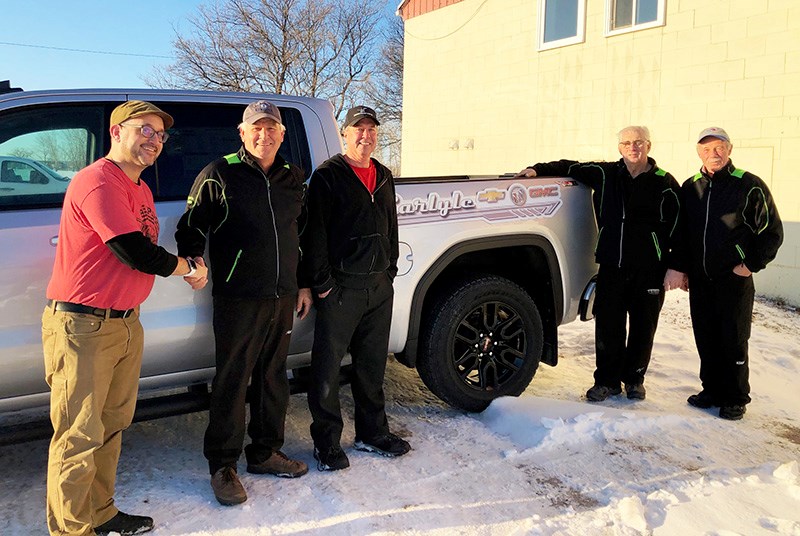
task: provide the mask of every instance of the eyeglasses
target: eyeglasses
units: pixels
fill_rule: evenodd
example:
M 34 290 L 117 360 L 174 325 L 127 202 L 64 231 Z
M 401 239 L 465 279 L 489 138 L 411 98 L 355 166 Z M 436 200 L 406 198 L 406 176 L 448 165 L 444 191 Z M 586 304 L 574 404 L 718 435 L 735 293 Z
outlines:
M 128 124 L 124 123 L 119 126 L 125 126 L 140 129 L 142 135 L 147 139 L 151 139 L 156 135 L 158 139 L 163 145 L 169 138 L 169 133 L 165 131 L 157 131 L 149 125 L 142 125 Z
M 632 145 L 637 148 L 641 148 L 646 144 L 648 143 L 648 140 L 637 139 L 639 140 L 629 141 L 619 142 L 619 145 L 623 147 L 628 148 Z

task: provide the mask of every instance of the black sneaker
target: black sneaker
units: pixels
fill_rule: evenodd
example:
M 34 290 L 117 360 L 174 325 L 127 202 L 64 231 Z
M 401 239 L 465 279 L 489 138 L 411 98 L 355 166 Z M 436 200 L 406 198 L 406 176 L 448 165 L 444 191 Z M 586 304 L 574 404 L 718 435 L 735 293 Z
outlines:
M 586 392 L 586 397 L 589 401 L 596 402 L 603 401 L 609 397 L 621 394 L 622 390 L 619 386 L 615 387 L 610 387 L 596 384 Z
M 407 453 L 411 450 L 410 444 L 401 438 L 391 433 L 387 433 L 386 435 L 377 437 L 369 440 L 361 440 L 356 438 L 354 445 L 357 451 L 374 452 L 387 457 L 396 457 L 401 456 Z
M 644 400 L 646 396 L 646 391 L 642 383 L 636 384 L 625 384 L 625 388 L 626 394 L 628 399 L 633 400 Z
M 729 420 L 741 420 L 746 412 L 746 406 L 742 405 L 733 405 L 731 406 L 724 406 L 720 407 L 719 416 L 721 418 Z
M 689 396 L 687 400 L 688 404 L 692 406 L 697 408 L 706 409 L 717 406 L 712 396 L 704 390 L 696 394 Z
M 154 526 L 153 519 L 149 517 L 127 514 L 120 511 L 113 518 L 93 529 L 97 536 L 105 536 L 111 533 L 117 533 L 122 536 L 126 536 L 140 534 L 151 531 Z
M 332 471 L 341 470 L 349 467 L 350 466 L 348 458 L 342 449 L 338 445 L 321 450 L 315 447 L 313 455 L 318 462 L 317 467 L 319 471 Z

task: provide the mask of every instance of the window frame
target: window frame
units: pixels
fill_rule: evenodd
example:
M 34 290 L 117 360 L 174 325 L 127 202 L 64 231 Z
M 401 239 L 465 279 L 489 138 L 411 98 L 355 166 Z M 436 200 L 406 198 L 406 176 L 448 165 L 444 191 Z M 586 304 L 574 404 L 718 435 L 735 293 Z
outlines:
M 546 9 L 548 1 L 557 1 L 555 0 L 539 0 L 538 31 L 538 50 L 542 51 L 583 43 L 585 42 L 586 26 L 586 0 L 577 0 L 577 8 L 576 35 L 547 42 L 545 40 Z
M 101 150 L 108 143 L 108 133 L 104 123 L 110 112 L 103 101 L 76 101 L 72 102 L 27 105 L 4 110 L 2 116 L 3 125 L 0 134 L 3 143 L 12 139 L 29 134 L 38 135 L 52 131 L 76 129 L 85 131 L 87 136 L 86 143 L 82 148 L 85 153 L 80 169 L 90 164 L 102 155 Z M 61 208 L 68 183 L 66 180 L 61 190 L 61 185 L 53 184 L 60 191 L 35 193 L 23 191 L 0 196 L 0 212 L 57 208 Z M 48 167 L 48 163 L 37 158 L 28 158 L 33 161 Z M 23 187 L 30 187 L 30 182 L 23 181 L 18 184 Z M 18 126 L 21 119 L 25 119 L 24 130 Z M 41 124 L 50 128 L 40 128 Z M 11 159 L 16 155 L 8 154 Z
M 622 34 L 664 26 L 666 17 L 666 4 L 667 0 L 657 0 L 657 15 L 655 20 L 637 24 L 633 21 L 631 26 L 616 29 L 612 28 L 612 19 L 614 11 L 614 5 L 616 0 L 606 0 L 605 4 L 605 37 L 609 37 Z M 639 0 L 631 0 L 633 9 L 632 14 L 632 20 L 635 21 L 637 4 Z

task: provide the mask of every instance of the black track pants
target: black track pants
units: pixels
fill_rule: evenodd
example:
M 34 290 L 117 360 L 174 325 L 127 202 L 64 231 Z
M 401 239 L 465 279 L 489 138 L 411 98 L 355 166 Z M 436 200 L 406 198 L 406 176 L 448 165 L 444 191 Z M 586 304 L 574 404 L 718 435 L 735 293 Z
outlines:
M 289 384 L 286 369 L 286 363 L 297 296 L 293 296 L 262 300 L 243 300 L 214 296 L 213 324 L 216 344 L 216 373 L 212 386 L 209 423 L 204 440 L 204 454 L 208 460 L 211 474 L 223 466 L 235 467 L 241 454 L 245 431 L 247 387 L 251 381 L 250 420 L 247 431 L 252 441 L 245 450 L 248 463 L 258 463 L 265 460 L 283 445 L 285 421 L 289 397 Z
M 311 368 L 311 386 L 307 397 L 313 421 L 310 428 L 315 446 L 321 450 L 340 445 L 343 423 L 339 398 L 339 369 L 343 358 L 349 348 L 353 365 L 352 391 L 355 404 L 355 432 L 357 438 L 367 440 L 388 433 L 383 386 L 388 350 L 388 343 L 393 301 L 393 289 L 389 278 L 384 278 L 377 286 L 367 289 L 354 289 L 335 286 L 325 299 L 316 299 L 317 310 Z
M 630 270 L 604 265 L 599 267 L 594 309 L 595 321 L 596 368 L 594 375 L 595 383 L 611 387 L 619 387 L 621 382 L 632 384 L 642 383 L 651 358 L 652 347 L 660 312 L 664 301 L 663 278 L 665 273 L 661 270 Z
M 690 306 L 693 329 L 700 360 L 700 377 L 703 389 L 721 406 L 742 405 L 750 402 L 748 343 L 750 337 L 754 296 L 753 276 L 742 277 L 732 273 L 721 278 L 712 280 L 704 277 L 691 277 L 689 282 L 690 288 Z

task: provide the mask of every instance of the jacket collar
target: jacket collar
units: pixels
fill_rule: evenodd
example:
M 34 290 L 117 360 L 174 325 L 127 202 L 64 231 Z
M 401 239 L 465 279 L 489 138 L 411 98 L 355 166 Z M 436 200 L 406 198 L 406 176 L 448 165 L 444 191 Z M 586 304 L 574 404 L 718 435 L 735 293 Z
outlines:
M 248 152 L 244 146 L 241 146 L 237 154 L 242 162 L 254 168 L 259 171 L 263 172 L 262 168 L 253 156 Z M 285 160 L 278 154 L 276 154 L 274 162 L 270 168 L 269 172 L 279 169 L 286 166 Z
M 723 168 L 716 172 L 715 172 L 713 176 L 707 174 L 704 168 L 702 166 L 699 172 L 692 177 L 693 182 L 701 179 L 710 180 L 727 177 L 731 176 L 736 169 L 731 159 L 728 164 Z
M 652 167 L 643 173 L 639 176 L 654 173 L 659 169 L 655 161 L 652 157 L 648 156 L 647 158 L 648 164 Z M 620 158 L 617 164 L 620 168 L 628 169 L 623 158 Z

